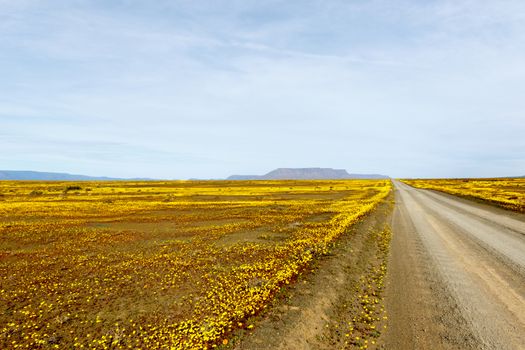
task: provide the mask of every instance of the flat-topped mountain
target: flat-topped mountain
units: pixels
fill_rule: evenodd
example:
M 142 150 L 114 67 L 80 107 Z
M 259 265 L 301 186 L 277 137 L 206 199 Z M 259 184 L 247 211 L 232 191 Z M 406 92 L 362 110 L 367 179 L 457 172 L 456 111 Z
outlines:
M 385 175 L 375 174 L 349 174 L 345 169 L 321 168 L 278 168 L 264 175 L 233 175 L 227 178 L 227 180 L 289 180 L 332 179 L 386 179 L 390 177 Z

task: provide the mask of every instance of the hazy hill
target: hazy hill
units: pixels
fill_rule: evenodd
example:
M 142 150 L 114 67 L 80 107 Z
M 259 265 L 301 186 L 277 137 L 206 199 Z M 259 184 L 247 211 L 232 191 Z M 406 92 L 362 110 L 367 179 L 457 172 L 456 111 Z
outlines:
M 64 173 L 42 172 L 32 171 L 20 171 L 4 170 L 0 170 L 0 180 L 26 180 L 49 181 L 93 181 L 116 180 L 126 180 L 121 178 L 99 177 L 89 176 Z M 150 180 L 148 179 L 128 179 L 131 180 Z
M 386 179 L 388 176 L 377 174 L 349 174 L 345 169 L 321 168 L 278 168 L 264 175 L 233 175 L 227 178 L 229 180 L 266 180 L 305 179 Z
M 278 168 L 264 175 L 233 175 L 227 178 L 227 180 L 273 180 L 296 179 L 386 179 L 388 176 L 377 174 L 349 174 L 345 169 L 319 168 Z M 0 180 L 22 180 L 45 181 L 94 181 L 117 180 L 154 180 L 149 178 L 134 178 L 130 179 L 118 178 L 89 176 L 74 174 L 48 172 L 26 171 L 0 170 Z

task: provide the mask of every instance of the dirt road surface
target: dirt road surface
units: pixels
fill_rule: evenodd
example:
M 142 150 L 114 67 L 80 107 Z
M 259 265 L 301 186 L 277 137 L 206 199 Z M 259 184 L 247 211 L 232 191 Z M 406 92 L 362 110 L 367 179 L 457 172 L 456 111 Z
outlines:
M 427 190 L 416 189 L 395 180 L 396 204 L 392 220 L 393 233 L 387 285 L 386 305 L 389 316 L 389 327 L 385 337 L 385 349 L 525 349 L 525 216 Z

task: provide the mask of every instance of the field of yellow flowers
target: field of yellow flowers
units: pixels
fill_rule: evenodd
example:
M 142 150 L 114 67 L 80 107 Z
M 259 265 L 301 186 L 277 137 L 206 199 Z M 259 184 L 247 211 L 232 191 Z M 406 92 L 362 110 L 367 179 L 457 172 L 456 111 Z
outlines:
M 431 179 L 401 180 L 412 186 L 419 188 L 430 189 L 464 197 L 483 200 L 514 211 L 525 212 L 525 178 L 506 179 Z
M 105 182 L 0 182 L 0 349 L 15 348 L 145 348 L 204 349 L 227 343 L 232 330 L 241 328 L 250 329 L 249 318 L 264 309 L 283 286 L 292 282 L 315 258 L 328 252 L 335 240 L 360 218 L 375 207 L 391 190 L 390 180 L 347 180 L 343 181 L 235 181 Z

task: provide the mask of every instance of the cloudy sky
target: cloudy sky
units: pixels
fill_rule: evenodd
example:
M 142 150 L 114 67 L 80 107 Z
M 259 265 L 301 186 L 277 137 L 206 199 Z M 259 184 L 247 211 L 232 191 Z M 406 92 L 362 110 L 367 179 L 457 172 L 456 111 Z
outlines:
M 208 1 L 0 0 L 0 169 L 52 171 L 125 177 L 184 178 L 221 178 L 235 173 L 260 174 L 278 167 L 342 167 L 350 172 L 381 173 L 397 177 L 459 177 L 525 175 L 525 2 L 521 0 L 366 0 Z

